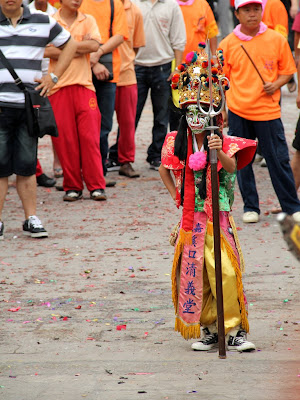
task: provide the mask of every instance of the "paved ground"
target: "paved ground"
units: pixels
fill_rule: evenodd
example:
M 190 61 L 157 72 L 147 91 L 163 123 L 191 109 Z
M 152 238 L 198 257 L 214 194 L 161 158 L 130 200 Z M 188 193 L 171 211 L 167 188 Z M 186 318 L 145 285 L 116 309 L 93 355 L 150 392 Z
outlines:
M 0 398 L 4 400 L 117 400 L 160 399 L 183 400 L 190 399 L 223 400 L 295 400 L 300 398 L 300 304 L 299 293 L 300 275 L 299 264 L 288 251 L 275 217 L 269 213 L 276 200 L 266 168 L 255 167 L 262 212 L 261 223 L 245 226 L 241 221 L 242 205 L 238 191 L 233 211 L 246 261 L 246 272 L 244 279 L 250 305 L 250 338 L 259 350 L 252 354 L 228 353 L 226 360 L 219 360 L 217 351 L 201 354 L 190 350 L 191 341 L 186 341 L 173 331 L 174 315 L 171 299 L 170 275 L 173 249 L 168 243 L 169 230 L 179 219 L 180 213 L 174 208 L 156 172 L 149 170 L 145 162 L 146 148 L 150 142 L 152 113 L 148 103 L 137 133 L 137 155 L 136 168 L 142 175 L 136 181 L 119 177 L 116 172 L 109 175 L 118 179 L 117 187 L 107 189 L 108 201 L 100 204 L 89 200 L 87 190 L 84 199 L 73 204 L 63 203 L 61 191 L 38 188 L 38 214 L 49 232 L 49 239 L 39 240 L 23 237 L 21 230 L 23 215 L 12 178 L 4 211 L 5 239 L 0 246 L 0 303 L 1 311 Z M 289 144 L 291 143 L 298 113 L 295 104 L 295 95 L 284 91 L 283 106 L 283 118 Z M 41 140 L 40 158 L 46 172 L 51 173 L 52 156 L 49 138 Z

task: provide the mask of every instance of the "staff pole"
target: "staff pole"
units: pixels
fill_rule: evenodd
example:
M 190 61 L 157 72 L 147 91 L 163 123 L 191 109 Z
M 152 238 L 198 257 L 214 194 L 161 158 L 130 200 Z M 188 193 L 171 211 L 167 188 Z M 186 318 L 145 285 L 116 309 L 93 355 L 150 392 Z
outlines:
M 225 335 L 224 318 L 223 293 L 222 280 L 221 250 L 220 239 L 219 201 L 219 187 L 218 183 L 217 158 L 217 150 L 213 148 L 210 153 L 212 192 L 213 224 L 214 242 L 215 277 L 216 281 L 217 318 L 219 351 L 219 358 L 226 359 Z M 208 61 L 209 83 L 210 106 L 208 112 L 202 109 L 199 98 L 201 89 L 201 83 L 199 86 L 197 102 L 198 108 L 202 112 L 210 117 L 210 125 L 207 129 L 211 130 L 211 136 L 214 136 L 214 130 L 219 128 L 213 125 L 213 118 L 221 112 L 224 106 L 225 98 L 221 82 L 219 82 L 222 99 L 221 108 L 217 111 L 215 111 L 213 105 L 212 88 L 213 80 L 212 82 L 211 61 L 212 57 L 211 56 L 210 43 L 209 38 L 207 42 L 208 52 Z

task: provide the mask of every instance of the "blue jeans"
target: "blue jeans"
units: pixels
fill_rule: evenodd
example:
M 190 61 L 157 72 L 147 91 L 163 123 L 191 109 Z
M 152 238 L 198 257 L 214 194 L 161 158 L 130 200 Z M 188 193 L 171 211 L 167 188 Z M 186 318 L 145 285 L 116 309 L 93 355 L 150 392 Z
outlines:
M 137 65 L 135 67 L 138 89 L 138 98 L 136 120 L 136 128 L 138 123 L 146 101 L 149 89 L 151 90 L 151 98 L 154 117 L 154 124 L 152 130 L 152 142 L 147 151 L 148 156 L 147 158 L 147 162 L 156 161 L 160 161 L 161 157 L 161 151 L 165 137 L 167 133 L 169 116 L 168 101 L 171 94 L 170 84 L 167 80 L 171 72 L 171 62 L 160 66 L 148 67 Z
M 100 110 L 101 116 L 100 146 L 100 150 L 101 154 L 104 176 L 107 172 L 106 166 L 106 162 L 108 154 L 108 136 L 112 128 L 113 122 L 113 117 L 115 105 L 116 83 L 111 82 L 107 81 L 103 81 L 97 80 L 93 74 L 93 83 L 95 87 L 98 106 Z
M 277 119 L 268 121 L 253 121 L 247 120 L 229 111 L 228 115 L 229 129 L 228 135 L 242 137 L 248 139 L 258 139 L 262 154 L 266 161 L 272 183 L 280 204 L 283 211 L 290 215 L 300 210 L 300 203 L 298 199 L 293 176 L 289 161 L 289 155 L 283 127 L 281 119 Z M 259 204 L 259 200 L 252 166 L 252 162 L 237 173 L 238 182 L 244 203 L 244 212 L 253 211 L 260 213 Z
M 13 174 L 21 176 L 30 176 L 35 175 L 36 171 L 37 155 L 37 138 L 29 137 L 26 121 L 25 109 L 1 106 L 0 109 L 0 178 L 7 177 Z

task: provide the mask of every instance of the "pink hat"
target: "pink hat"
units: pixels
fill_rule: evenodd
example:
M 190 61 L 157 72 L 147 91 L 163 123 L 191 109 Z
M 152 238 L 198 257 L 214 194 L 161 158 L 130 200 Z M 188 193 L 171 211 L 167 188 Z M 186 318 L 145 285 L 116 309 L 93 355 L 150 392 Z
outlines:
M 235 9 L 237 10 L 239 8 L 248 4 L 250 4 L 254 3 L 262 5 L 263 4 L 262 0 L 235 0 Z

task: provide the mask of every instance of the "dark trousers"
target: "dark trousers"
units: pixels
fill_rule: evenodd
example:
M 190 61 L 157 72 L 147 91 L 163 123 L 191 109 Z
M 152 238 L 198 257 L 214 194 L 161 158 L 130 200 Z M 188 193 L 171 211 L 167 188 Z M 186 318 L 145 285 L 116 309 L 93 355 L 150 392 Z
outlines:
M 171 72 L 171 63 L 167 63 L 159 66 L 151 67 L 147 67 L 136 65 L 135 67 L 138 89 L 138 97 L 136 121 L 136 128 L 146 101 L 149 89 L 150 89 L 151 98 L 154 117 L 154 122 L 152 130 L 152 142 L 147 151 L 148 156 L 146 162 L 157 161 L 161 159 L 161 151 L 164 140 L 167 133 L 169 116 L 168 104 L 168 100 L 171 94 L 170 84 L 167 80 Z
M 113 117 L 115 105 L 116 83 L 111 82 L 107 81 L 103 81 L 97 80 L 93 74 L 93 83 L 95 87 L 98 106 L 100 110 L 101 116 L 100 144 L 100 150 L 102 159 L 103 171 L 105 176 L 107 172 L 106 167 L 106 162 L 108 155 L 108 136 L 112 128 L 113 122 Z
M 283 211 L 290 215 L 300 210 L 300 203 L 298 199 L 293 176 L 289 161 L 289 155 L 283 127 L 281 119 L 277 119 L 268 121 L 253 121 L 247 120 L 229 111 L 228 115 L 229 123 L 229 135 L 241 137 L 248 139 L 258 139 L 261 149 L 262 155 L 266 161 L 272 183 L 280 204 Z M 244 212 L 253 211 L 260 213 L 259 204 L 259 200 L 252 165 L 253 161 L 237 173 L 238 182 L 244 203 Z

